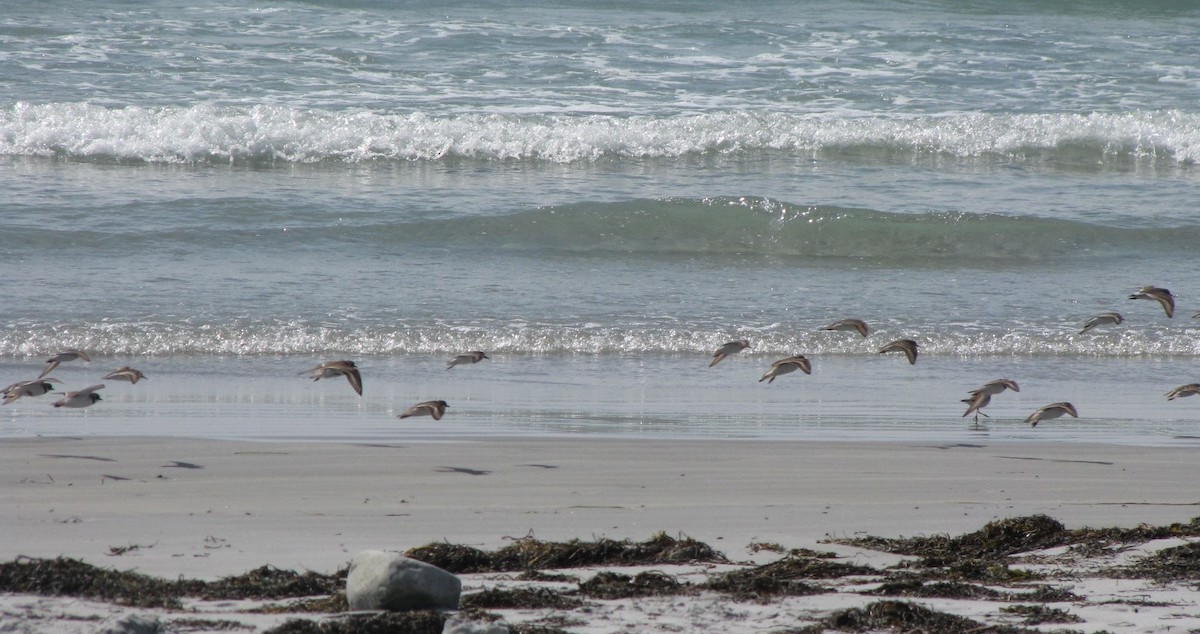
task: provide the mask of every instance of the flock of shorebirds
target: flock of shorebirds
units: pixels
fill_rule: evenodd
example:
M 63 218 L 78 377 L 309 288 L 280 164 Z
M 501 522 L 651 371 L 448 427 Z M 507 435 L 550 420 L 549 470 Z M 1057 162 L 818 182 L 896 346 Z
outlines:
M 75 349 L 62 350 L 50 358 L 38 378 L 10 384 L 1 391 L 4 406 L 24 397 L 36 397 L 49 393 L 62 394 L 61 398 L 52 404 L 57 408 L 86 408 L 103 399 L 96 392 L 104 388 L 104 384 L 93 385 L 76 391 L 54 392 L 54 384 L 64 382 L 46 376 L 62 363 L 78 360 L 91 361 L 85 352 Z M 1018 382 L 1004 378 L 994 380 L 968 392 L 968 397 L 962 401 L 968 405 L 963 417 L 974 414 L 976 424 L 993 397 L 1007 390 L 1020 391 Z M 344 376 L 353 390 L 361 397 L 363 386 L 360 372 L 354 361 L 340 360 L 327 362 L 299 373 L 315 380 Z M 777 377 L 797 371 L 812 374 L 812 364 L 804 355 L 799 354 L 774 361 L 758 381 L 772 383 Z M 1069 402 L 1055 402 L 1039 408 L 1023 421 L 1036 427 L 1039 422 L 1065 416 L 1079 417 L 1075 406 Z M 1168 318 L 1173 318 L 1175 307 L 1174 297 L 1168 289 L 1145 285 L 1128 298 L 1155 300 L 1161 305 Z M 397 416 L 401 419 L 416 416 L 430 416 L 435 420 L 440 420 L 449 406 L 443 399 L 418 402 Z M 879 348 L 879 354 L 898 352 L 904 354 L 910 364 L 917 363 L 919 344 L 911 339 L 896 339 Z M 832 322 L 821 330 L 856 332 L 866 339 L 870 331 L 868 324 L 859 319 L 849 318 Z M 728 357 L 751 347 L 749 340 L 740 339 L 725 343 L 713 353 L 709 366 L 713 367 Z M 125 365 L 105 375 L 102 380 L 127 381 L 133 385 L 147 378 L 143 372 Z M 1104 312 L 1088 320 L 1083 326 L 1080 335 L 1101 326 L 1121 324 L 1124 320 L 1118 312 Z M 448 361 L 447 370 L 459 365 L 475 364 L 489 358 L 484 351 L 469 351 L 455 356 Z M 1200 394 L 1200 382 L 1178 386 L 1165 395 L 1168 400 Z

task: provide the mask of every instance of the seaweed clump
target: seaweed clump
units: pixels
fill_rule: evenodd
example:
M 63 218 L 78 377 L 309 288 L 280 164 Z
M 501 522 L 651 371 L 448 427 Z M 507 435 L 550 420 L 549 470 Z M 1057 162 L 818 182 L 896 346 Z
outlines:
M 1064 610 L 1043 605 L 1028 605 L 1020 604 L 1018 605 L 1006 606 L 999 608 L 1002 613 L 1015 615 L 1023 618 L 1026 625 L 1037 625 L 1047 623 L 1075 623 L 1082 622 L 1081 618 Z
M 984 586 L 950 581 L 937 581 L 929 583 L 924 582 L 919 578 L 911 577 L 887 582 L 868 593 L 883 596 L 899 596 L 925 598 L 939 598 L 976 600 L 980 599 L 995 600 L 1003 596 L 1000 592 Z
M 851 575 L 869 575 L 878 574 L 877 570 L 870 567 L 831 561 L 821 558 L 788 556 L 782 559 L 754 568 L 734 570 L 717 575 L 705 584 L 706 589 L 732 594 L 738 597 L 751 598 L 782 594 L 797 596 L 830 592 L 829 588 L 805 582 L 801 579 L 822 579 L 839 578 Z
M 1200 541 L 1170 548 L 1166 548 L 1145 556 L 1128 565 L 1110 569 L 1110 573 L 1117 577 L 1147 579 L 1163 582 L 1200 579 Z
M 883 600 L 875 602 L 861 608 L 851 608 L 837 612 L 823 620 L 817 627 L 824 629 L 859 632 L 872 631 L 930 632 L 946 634 L 988 633 L 1015 633 L 1029 631 L 1007 626 L 990 626 L 965 617 L 936 611 L 913 603 L 902 601 Z
M 51 596 L 71 596 L 102 600 L 135 607 L 180 608 L 181 588 L 179 582 L 170 582 L 138 573 L 100 568 L 76 559 L 68 558 L 42 559 L 19 557 L 12 562 L 0 563 L 0 592 L 24 593 Z
M 583 606 L 583 601 L 548 588 L 524 587 L 509 589 L 489 589 L 474 593 L 463 595 L 460 600 L 460 609 L 524 609 L 528 610 L 541 609 L 573 609 Z
M 632 577 L 619 573 L 605 571 L 597 574 L 590 579 L 579 584 L 579 592 L 587 596 L 602 599 L 620 599 L 636 597 L 657 596 L 679 594 L 691 586 L 682 584 L 674 578 L 661 572 L 653 571 L 642 572 Z
M 704 543 L 688 538 L 675 539 L 661 532 L 646 541 L 615 540 L 604 538 L 589 542 L 574 540 L 567 542 L 553 542 L 524 537 L 492 553 L 460 545 L 436 543 L 407 550 L 404 554 L 456 574 L 469 573 L 518 571 L 542 568 L 557 569 L 609 565 L 645 565 L 701 562 L 712 563 L 729 563 L 724 555 Z
M 384 612 L 369 614 L 352 614 L 334 619 L 325 619 L 318 621 L 307 619 L 290 619 L 278 626 L 266 631 L 266 634 L 442 634 L 448 615 L 432 611 L 414 611 L 412 612 Z
M 325 575 L 309 571 L 302 574 L 265 565 L 240 575 L 221 578 L 216 581 L 182 581 L 184 591 L 187 595 L 207 600 L 252 599 L 277 599 L 336 594 L 344 587 L 345 569 L 333 575 Z
M 857 538 L 838 542 L 846 544 L 897 554 L 923 557 L 922 564 L 928 566 L 942 566 L 968 559 L 998 560 L 1015 554 L 1057 546 L 1069 542 L 1069 532 L 1060 522 L 1046 515 L 1036 515 L 1027 517 L 1009 518 L 990 522 L 978 531 L 955 537 L 944 535 L 894 539 L 874 537 Z

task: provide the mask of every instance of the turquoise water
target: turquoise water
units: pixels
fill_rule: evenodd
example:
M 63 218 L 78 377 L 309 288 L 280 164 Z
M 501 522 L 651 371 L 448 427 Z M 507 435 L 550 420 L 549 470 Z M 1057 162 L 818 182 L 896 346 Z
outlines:
M 1082 415 L 1031 437 L 1187 444 L 1200 415 L 1189 400 L 1165 403 L 1163 392 L 1198 379 L 1191 368 L 1200 354 L 1196 192 L 1200 121 L 1200 11 L 1187 3 L 1014 3 L 997 12 L 942 2 L 666 4 L 650 11 L 631 4 L 310 2 L 189 4 L 98 2 L 86 13 L 52 1 L 11 7 L 0 30 L 0 257 L 0 385 L 33 377 L 49 354 L 69 346 L 89 351 L 94 364 L 55 371 L 73 389 L 128 361 L 154 377 L 144 385 L 109 385 L 102 403 L 84 412 L 63 412 L 31 398 L 0 409 L 0 437 L 44 433 L 151 433 L 225 437 L 377 438 L 397 433 L 640 434 L 762 438 L 947 437 L 1030 433 L 1016 423 L 1041 404 L 1071 399 Z M 1017 379 L 1025 389 L 996 399 L 989 431 L 975 430 L 959 416 L 964 391 L 1001 375 Z M 343 386 L 296 379 L 295 372 L 335 357 L 360 360 L 368 387 L 361 400 Z M 399 426 L 391 414 L 424 397 L 449 400 L 454 417 Z M 772 360 L 799 352 L 814 359 L 814 375 L 755 382 Z M 1171 288 L 1180 306 L 1175 318 L 1127 295 L 1146 283 Z M 755 346 L 736 361 L 707 371 L 707 356 L 726 340 L 746 337 Z M 916 367 L 874 351 L 899 336 L 918 340 L 923 354 Z M 468 348 L 492 351 L 497 362 L 444 373 L 444 359 Z M 873 324 L 871 339 L 819 331 L 823 324 L 851 315 Z M 1125 324 L 1078 335 L 1082 322 L 1108 309 L 1123 313 Z

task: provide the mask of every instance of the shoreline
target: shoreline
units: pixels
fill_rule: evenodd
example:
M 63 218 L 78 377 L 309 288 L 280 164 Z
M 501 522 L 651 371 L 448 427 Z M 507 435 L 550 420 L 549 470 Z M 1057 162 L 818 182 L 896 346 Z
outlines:
M 1200 467 L 1189 448 L 1018 442 L 932 443 L 763 442 L 759 441 L 560 439 L 483 439 L 380 443 L 279 443 L 147 437 L 14 438 L 0 441 L 0 499 L 8 511 L 0 520 L 0 559 L 67 556 L 162 576 L 221 577 L 267 564 L 280 568 L 331 573 L 364 548 L 405 549 L 441 541 L 491 548 L 528 535 L 547 540 L 608 538 L 641 540 L 659 532 L 684 535 L 734 552 L 753 542 L 775 542 L 787 548 L 812 547 L 824 538 L 867 534 L 890 537 L 966 532 L 997 519 L 1046 513 L 1069 527 L 1168 524 L 1200 515 L 1200 504 L 1190 484 L 1200 477 Z

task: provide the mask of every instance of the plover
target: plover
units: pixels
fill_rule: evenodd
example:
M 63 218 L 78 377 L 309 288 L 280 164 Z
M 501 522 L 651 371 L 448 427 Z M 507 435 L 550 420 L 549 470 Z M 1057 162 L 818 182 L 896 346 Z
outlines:
M 1101 325 L 1118 325 L 1122 323 L 1123 318 L 1118 312 L 1105 312 L 1097 315 L 1088 320 L 1078 334 L 1083 334 Z
M 482 351 L 472 351 L 460 354 L 449 360 L 446 371 L 460 364 L 474 364 L 486 359 L 491 359 Z
M 1031 424 L 1032 427 L 1036 427 L 1040 421 L 1054 419 L 1068 414 L 1073 417 L 1078 417 L 1075 407 L 1070 402 L 1057 402 L 1043 407 L 1037 410 L 1023 421 Z
M 99 384 L 75 391 L 69 391 L 64 394 L 63 398 L 53 404 L 54 407 L 81 408 L 89 407 L 96 402 L 102 400 L 99 394 L 94 392 L 104 388 L 105 384 Z
M 1183 385 L 1172 390 L 1166 394 L 1167 400 L 1173 400 L 1177 398 L 1186 397 L 1193 395 L 1200 394 L 1200 383 L 1189 384 Z
M 713 353 L 711 362 L 709 367 L 712 367 L 729 356 L 737 353 L 751 346 L 747 339 L 726 342 L 723 346 Z
M 1129 299 L 1145 299 L 1157 301 L 1163 308 L 1168 318 L 1172 318 L 1175 307 L 1174 298 L 1172 294 L 1168 289 L 1151 286 L 1143 286 L 1135 293 L 1129 296 Z
M 37 379 L 19 382 L 8 386 L 0 390 L 0 394 L 3 394 L 3 404 L 7 405 L 25 396 L 34 397 L 43 395 L 53 390 L 53 383 L 62 383 L 62 381 L 54 378 L 47 377 L 43 379 Z
M 339 376 L 345 376 L 351 386 L 358 395 L 362 396 L 362 381 L 360 373 L 353 361 L 343 360 L 328 362 L 298 374 L 307 375 L 315 381 L 324 378 L 329 378 Z
M 766 379 L 770 384 L 774 381 L 776 377 L 799 370 L 807 374 L 811 374 L 811 365 L 809 360 L 802 355 L 796 355 L 775 361 L 759 380 L 759 383 Z
M 114 370 L 102 378 L 106 380 L 114 380 L 127 381 L 135 385 L 139 380 L 149 378 L 140 371 L 129 366 L 124 366 Z
M 869 327 L 865 322 L 859 319 L 849 318 L 836 321 L 822 328 L 822 330 L 833 331 L 853 331 L 858 332 L 864 338 L 868 336 L 869 332 Z
M 878 350 L 879 353 L 897 352 L 903 352 L 907 358 L 910 364 L 915 364 L 918 356 L 918 345 L 914 340 L 908 339 L 898 339 L 887 344 Z
M 430 416 L 435 420 L 440 420 L 449 406 L 446 401 L 441 400 L 419 402 L 397 416 L 401 419 L 416 416 Z
M 59 352 L 49 359 L 48 359 L 44 368 L 38 378 L 42 378 L 59 365 L 60 363 L 72 361 L 78 359 L 82 359 L 86 362 L 90 363 L 90 357 L 85 353 L 76 349 L 67 349 Z

